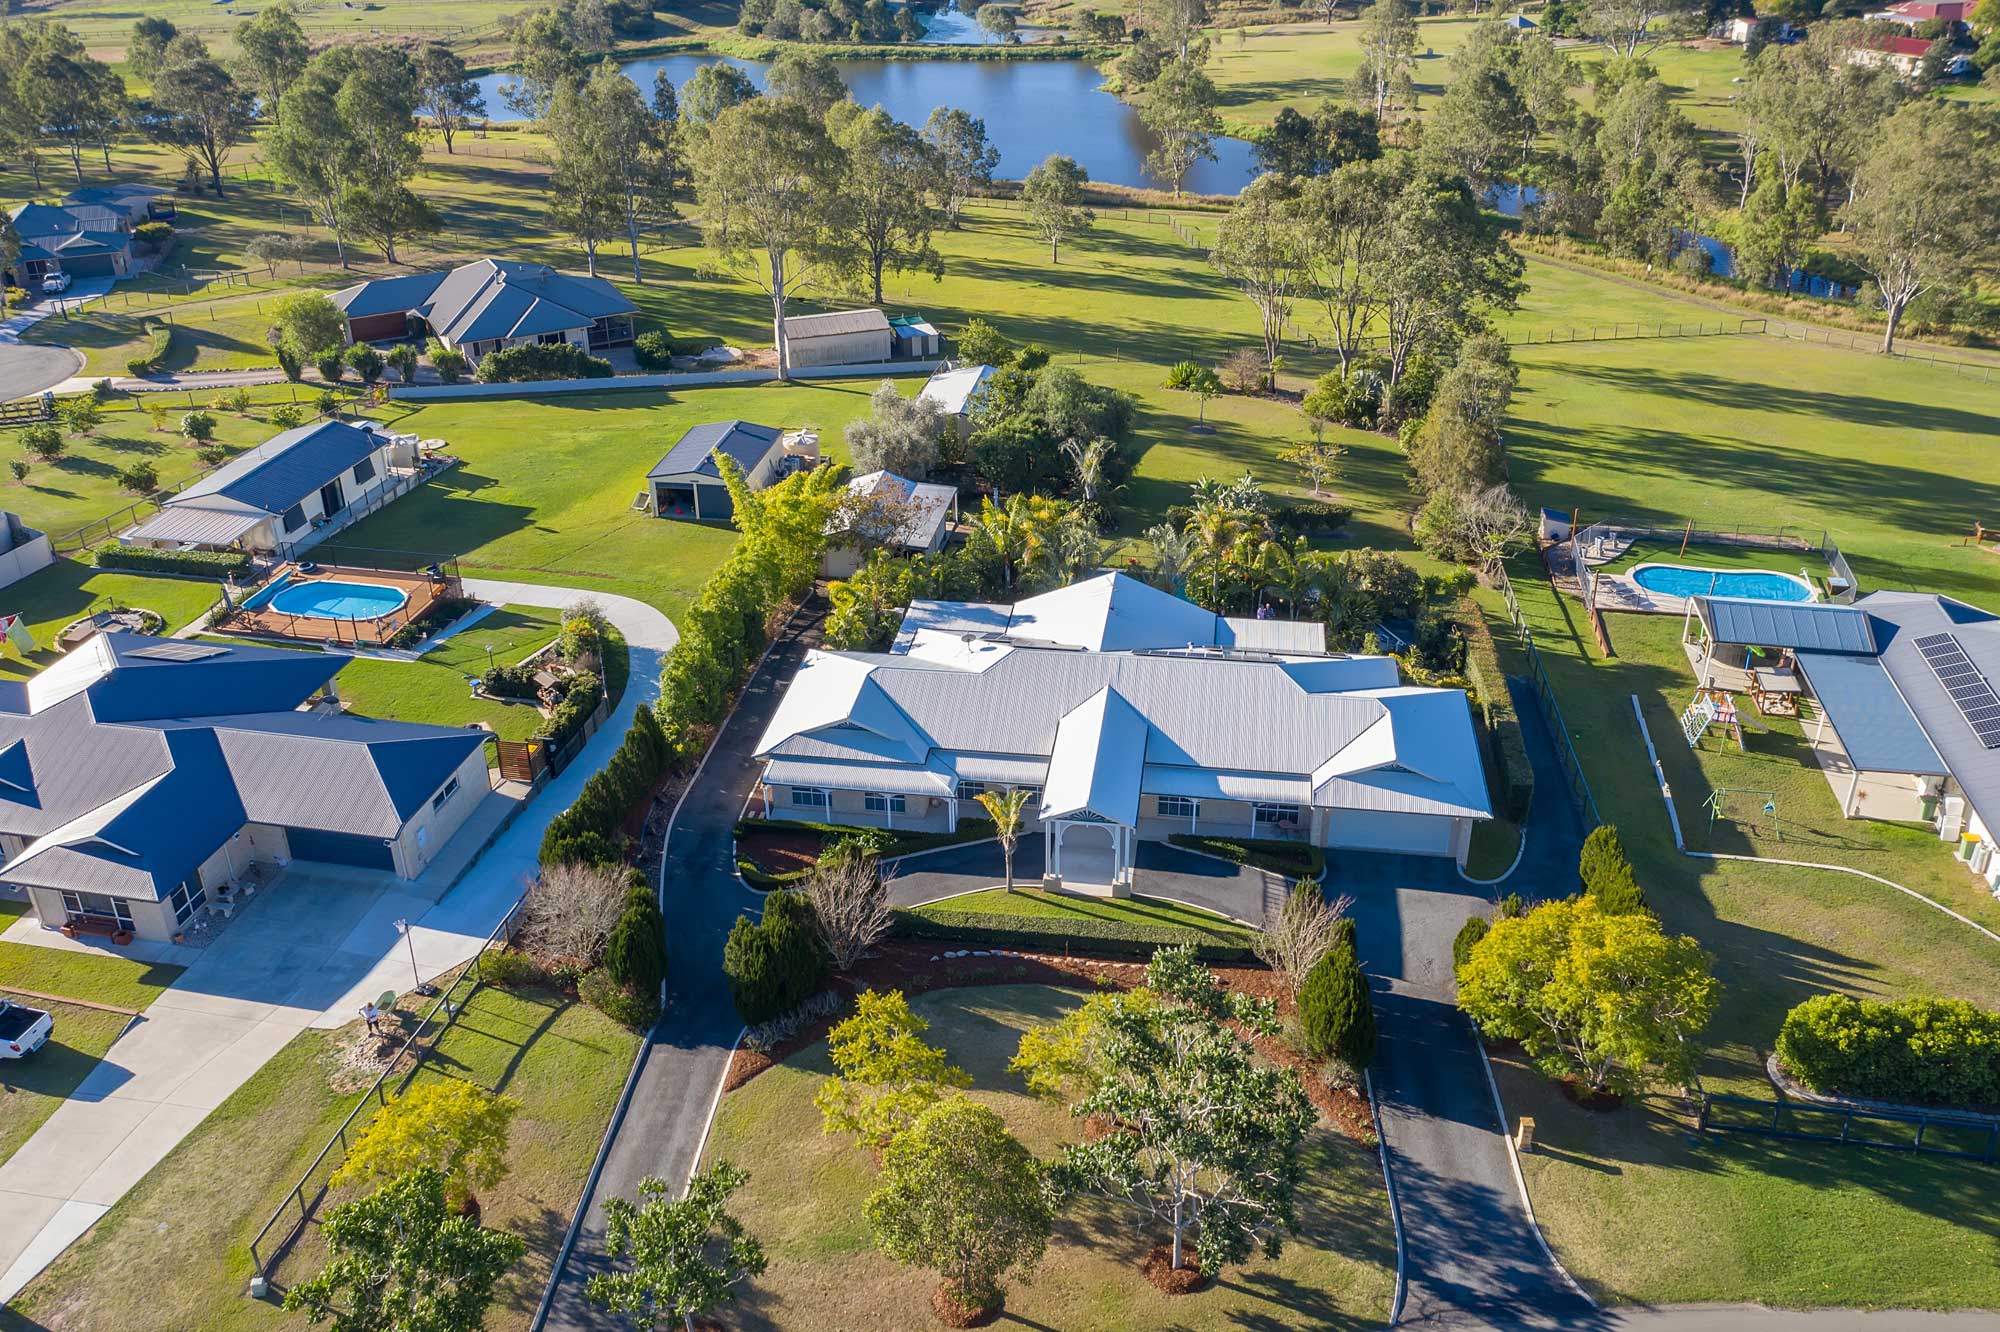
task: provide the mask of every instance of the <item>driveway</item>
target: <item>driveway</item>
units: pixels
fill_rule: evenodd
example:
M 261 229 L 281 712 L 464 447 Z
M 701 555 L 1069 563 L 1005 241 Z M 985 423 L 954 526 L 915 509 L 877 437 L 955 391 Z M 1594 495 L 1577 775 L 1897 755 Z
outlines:
M 561 608 L 590 595 L 627 638 L 632 660 L 629 682 L 617 708 L 570 766 L 538 794 L 454 882 L 418 880 L 298 862 L 254 898 L 136 1025 L 123 1035 L 62 1107 L 0 1169 L 0 1303 L 13 1296 L 292 1038 L 308 1027 L 333 1028 L 353 1020 L 363 999 L 410 987 L 416 971 L 431 977 L 469 960 L 522 893 L 534 871 L 543 831 L 619 746 L 637 708 L 657 697 L 660 659 L 679 636 L 662 612 L 633 599 L 545 585 L 466 579 L 469 593 L 495 603 Z M 492 811 L 483 806 L 468 825 L 463 836 L 492 835 Z M 407 945 L 393 925 L 397 919 L 413 920 Z
M 68 347 L 48 344 L 23 345 L 19 340 L 22 332 L 66 309 L 73 310 L 103 297 L 112 288 L 112 278 L 100 278 L 77 282 L 61 297 L 44 298 L 15 309 L 0 325 L 0 402 L 34 395 L 57 386 L 79 374 L 85 363 L 83 355 Z
M 1279 877 L 1162 843 L 1142 840 L 1137 843 L 1135 890 L 1138 895 L 1181 902 L 1249 923 L 1259 923 L 1282 902 L 1285 882 Z M 890 890 L 892 905 L 909 907 L 998 886 L 1004 882 L 1004 862 L 998 843 L 989 841 L 921 853 L 894 863 Z M 1038 884 L 1044 872 L 1043 842 L 1039 834 L 1028 834 L 1017 844 L 1014 867 L 1016 884 Z

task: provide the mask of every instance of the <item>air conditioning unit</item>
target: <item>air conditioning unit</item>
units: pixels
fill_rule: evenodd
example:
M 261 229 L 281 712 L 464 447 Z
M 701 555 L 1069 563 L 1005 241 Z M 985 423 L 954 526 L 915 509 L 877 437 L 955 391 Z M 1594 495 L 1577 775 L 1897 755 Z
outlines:
M 1963 829 L 1966 815 L 1965 800 L 1962 795 L 1950 795 L 1943 800 L 1937 827 L 1939 839 L 1948 842 L 1957 842 Z
M 1970 867 L 1975 874 L 1984 875 L 1993 861 L 1994 849 L 1993 844 L 1982 841 L 1974 847 L 1969 860 Z

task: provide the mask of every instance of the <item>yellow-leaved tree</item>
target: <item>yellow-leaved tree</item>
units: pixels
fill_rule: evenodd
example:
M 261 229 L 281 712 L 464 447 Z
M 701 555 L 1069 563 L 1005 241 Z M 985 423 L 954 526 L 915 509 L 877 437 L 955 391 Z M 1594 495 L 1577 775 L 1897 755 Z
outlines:
M 455 1079 L 421 1085 L 388 1103 L 367 1126 L 330 1182 L 334 1188 L 348 1183 L 388 1183 L 423 1167 L 435 1168 L 443 1178 L 448 1201 L 460 1211 L 468 1211 L 475 1190 L 494 1187 L 506 1176 L 506 1144 L 518 1102 Z

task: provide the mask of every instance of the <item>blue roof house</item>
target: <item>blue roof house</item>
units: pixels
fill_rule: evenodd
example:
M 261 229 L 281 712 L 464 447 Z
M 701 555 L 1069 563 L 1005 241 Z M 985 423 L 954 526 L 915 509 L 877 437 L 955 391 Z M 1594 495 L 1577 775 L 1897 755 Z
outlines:
M 371 869 L 404 879 L 417 877 L 450 840 L 489 790 L 482 731 L 351 717 L 324 703 L 345 657 L 108 632 L 89 638 L 39 675 L 0 693 L 0 879 L 25 890 L 43 927 L 164 941 L 183 931 L 207 904 L 220 900 L 254 865 L 283 866 L 297 860 Z
M 636 306 L 604 278 L 567 275 L 545 265 L 487 258 L 447 271 L 403 275 L 360 283 L 337 292 L 332 298 L 347 316 L 349 342 L 395 340 L 425 332 L 476 362 L 490 351 L 523 344 L 570 343 L 594 352 L 634 342 Z

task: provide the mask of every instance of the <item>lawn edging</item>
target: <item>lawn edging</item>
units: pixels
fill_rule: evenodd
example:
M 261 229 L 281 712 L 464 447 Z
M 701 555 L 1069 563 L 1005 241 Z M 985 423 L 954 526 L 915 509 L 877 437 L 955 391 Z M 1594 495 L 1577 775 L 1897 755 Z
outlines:
M 1394 1327 L 1401 1318 L 1406 1292 L 1406 1237 L 1399 1196 L 1390 1162 L 1371 1074 L 1364 1067 L 1362 1075 L 1376 1137 L 1376 1148 L 1389 1200 L 1396 1245 L 1396 1274 L 1387 1326 Z
M 1507 1130 L 1507 1114 L 1483 1039 L 1475 1027 L 1473 1031 L 1473 1040 L 1495 1107 L 1501 1137 L 1505 1143 L 1509 1163 L 1528 1225 L 1548 1263 L 1569 1287 L 1594 1311 L 1600 1307 L 1598 1303 L 1569 1272 L 1550 1245 L 1537 1219 L 1513 1137 Z

